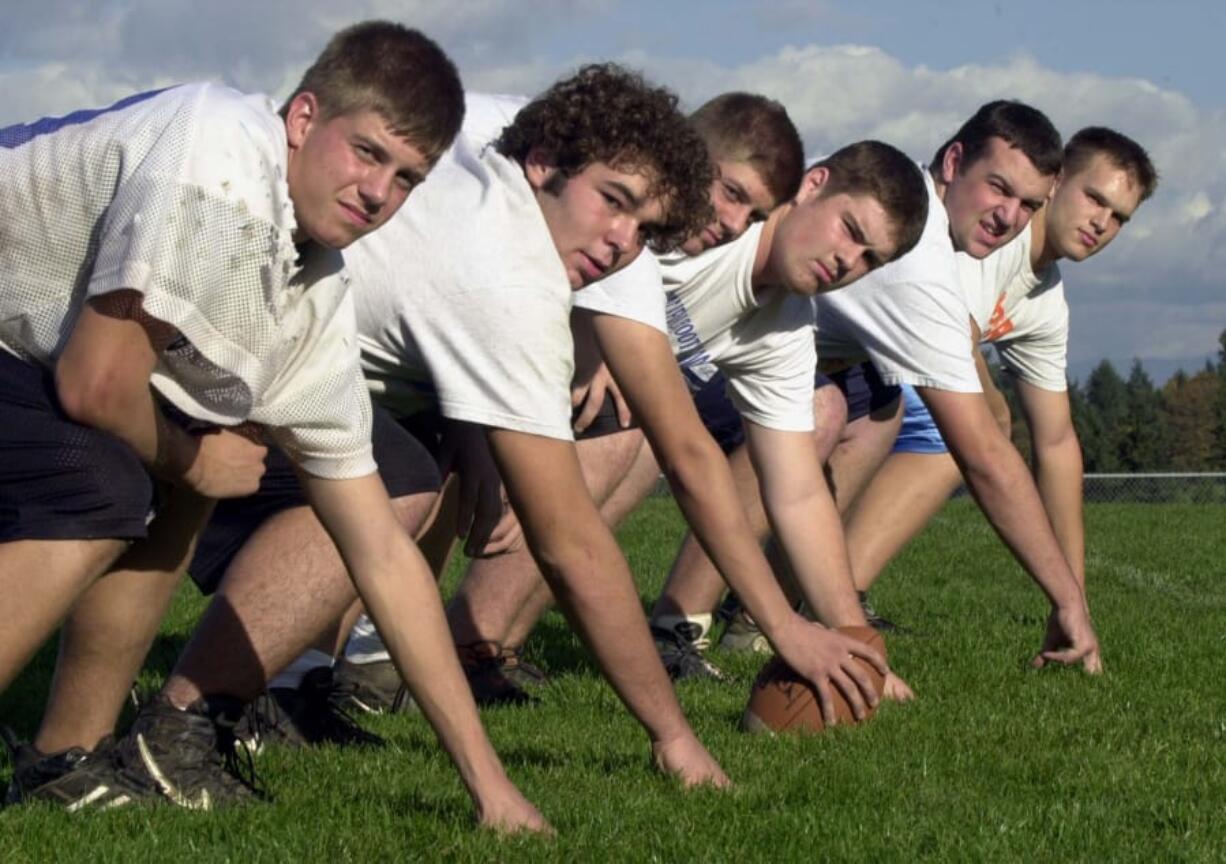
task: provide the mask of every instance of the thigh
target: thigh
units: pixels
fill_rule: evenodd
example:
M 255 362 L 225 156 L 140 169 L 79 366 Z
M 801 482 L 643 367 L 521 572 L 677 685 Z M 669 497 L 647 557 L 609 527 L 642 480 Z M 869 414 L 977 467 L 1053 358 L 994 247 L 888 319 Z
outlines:
M 72 421 L 63 411 L 56 396 L 52 372 L 0 351 L 0 542 L 22 540 L 144 539 L 154 503 L 155 484 L 133 449 L 107 432 Z

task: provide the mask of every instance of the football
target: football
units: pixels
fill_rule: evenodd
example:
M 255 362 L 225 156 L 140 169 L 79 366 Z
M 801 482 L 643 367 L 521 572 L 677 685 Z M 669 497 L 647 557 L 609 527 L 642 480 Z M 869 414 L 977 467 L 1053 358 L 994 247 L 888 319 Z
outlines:
M 748 704 L 742 718 L 742 727 L 746 732 L 759 733 L 797 732 L 812 733 L 824 730 L 825 726 L 816 692 L 813 687 L 779 658 L 775 657 L 762 668 L 753 685 Z M 884 641 L 879 633 L 871 627 L 841 627 L 837 631 L 867 644 L 874 649 L 884 658 L 887 654 Z M 839 725 L 850 725 L 857 723 L 848 703 L 835 687 L 832 694 Z M 857 662 L 868 672 L 874 685 L 880 694 L 884 678 L 871 663 L 857 658 Z M 864 720 L 870 719 L 876 711 L 871 706 Z

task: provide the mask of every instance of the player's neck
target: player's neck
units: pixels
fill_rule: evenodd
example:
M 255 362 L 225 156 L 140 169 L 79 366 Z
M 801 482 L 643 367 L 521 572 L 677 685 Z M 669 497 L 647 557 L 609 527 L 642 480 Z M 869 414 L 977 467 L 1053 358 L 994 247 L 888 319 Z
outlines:
M 751 282 L 755 295 L 778 283 L 779 279 L 771 265 L 772 259 L 771 252 L 774 235 L 781 220 L 796 204 L 789 202 L 774 209 L 763 224 L 759 237 L 751 277 Z
M 1031 233 L 1030 258 L 1031 271 L 1035 274 L 1041 274 L 1061 257 L 1052 244 L 1048 242 L 1048 237 L 1046 221 L 1047 205 L 1031 219 L 1028 229 Z

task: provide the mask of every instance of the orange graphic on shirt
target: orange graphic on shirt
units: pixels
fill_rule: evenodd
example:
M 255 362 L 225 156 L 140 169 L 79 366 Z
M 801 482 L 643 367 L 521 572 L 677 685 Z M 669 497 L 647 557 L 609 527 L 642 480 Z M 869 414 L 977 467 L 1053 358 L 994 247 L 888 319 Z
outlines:
M 988 328 L 982 337 L 985 341 L 996 341 L 1014 330 L 1014 322 L 1006 314 L 1004 307 L 1006 294 L 1002 291 L 996 303 L 988 323 Z

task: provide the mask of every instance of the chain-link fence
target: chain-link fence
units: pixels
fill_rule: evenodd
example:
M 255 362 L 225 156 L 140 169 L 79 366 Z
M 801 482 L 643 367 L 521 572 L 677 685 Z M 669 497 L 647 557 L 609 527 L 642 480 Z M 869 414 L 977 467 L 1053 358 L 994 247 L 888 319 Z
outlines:
M 1171 503 L 1226 504 L 1226 473 L 1203 473 L 1170 472 L 1166 473 L 1118 473 L 1086 474 L 1084 480 L 1084 500 L 1088 503 L 1114 502 L 1119 503 Z M 959 496 L 966 494 L 964 487 L 955 494 Z

